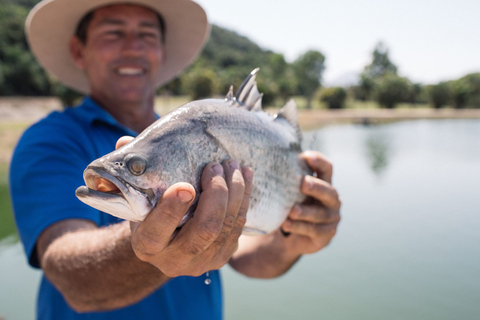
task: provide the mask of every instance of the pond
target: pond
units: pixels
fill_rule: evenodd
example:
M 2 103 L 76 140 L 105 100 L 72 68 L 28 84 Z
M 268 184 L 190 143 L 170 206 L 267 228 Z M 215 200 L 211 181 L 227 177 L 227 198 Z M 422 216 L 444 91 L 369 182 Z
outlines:
M 480 120 L 419 120 L 372 126 L 348 125 L 331 126 L 305 133 L 305 145 L 323 152 L 334 162 L 334 183 L 342 198 L 342 220 L 336 237 L 327 248 L 316 254 L 303 257 L 293 269 L 281 278 L 272 280 L 253 280 L 239 275 L 226 266 L 223 271 L 225 294 L 225 316 L 227 320 L 252 319 L 475 319 L 480 313 L 480 222 Z M 35 295 L 40 273 L 27 267 L 6 206 L 6 187 L 0 190 L 1 210 L 0 227 L 0 319 L 33 319 Z

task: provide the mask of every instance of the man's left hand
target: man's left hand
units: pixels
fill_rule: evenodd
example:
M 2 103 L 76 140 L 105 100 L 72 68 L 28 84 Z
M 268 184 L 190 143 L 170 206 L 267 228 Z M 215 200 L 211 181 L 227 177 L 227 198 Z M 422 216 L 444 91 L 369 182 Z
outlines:
M 338 193 L 331 184 L 332 180 L 332 163 L 322 154 L 315 151 L 306 151 L 301 155 L 317 176 L 307 176 L 302 180 L 301 191 L 309 197 L 301 204 L 295 205 L 289 215 L 288 219 L 282 224 L 281 229 L 288 234 L 285 239 L 285 245 L 290 254 L 306 254 L 316 252 L 327 246 L 336 233 L 338 224 L 340 220 L 340 210 L 341 202 Z

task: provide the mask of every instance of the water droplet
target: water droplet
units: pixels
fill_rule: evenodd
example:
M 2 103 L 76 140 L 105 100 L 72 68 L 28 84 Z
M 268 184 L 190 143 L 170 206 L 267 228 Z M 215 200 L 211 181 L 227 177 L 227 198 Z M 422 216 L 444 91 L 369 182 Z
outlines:
M 209 273 L 207 270 L 206 275 L 206 280 L 205 278 L 204 282 L 206 285 L 210 285 L 211 283 L 211 279 L 209 277 Z

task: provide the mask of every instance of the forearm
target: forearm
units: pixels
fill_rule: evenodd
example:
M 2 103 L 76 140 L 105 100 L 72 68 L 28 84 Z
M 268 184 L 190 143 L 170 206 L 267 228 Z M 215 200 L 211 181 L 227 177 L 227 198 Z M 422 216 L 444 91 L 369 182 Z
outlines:
M 278 230 L 268 235 L 262 236 L 242 236 L 239 240 L 239 247 L 229 262 L 232 267 L 237 271 L 247 276 L 257 278 L 272 278 L 280 276 L 289 270 L 302 255 L 289 249 L 289 245 L 285 238 Z
M 135 255 L 131 247 L 130 238 L 130 229 L 127 221 L 109 227 L 75 231 L 66 233 L 52 241 L 46 249 L 41 260 L 41 264 L 46 276 L 57 288 L 74 309 L 81 312 L 107 310 L 123 307 L 139 301 L 168 280 L 159 270 L 148 263 L 140 261 Z

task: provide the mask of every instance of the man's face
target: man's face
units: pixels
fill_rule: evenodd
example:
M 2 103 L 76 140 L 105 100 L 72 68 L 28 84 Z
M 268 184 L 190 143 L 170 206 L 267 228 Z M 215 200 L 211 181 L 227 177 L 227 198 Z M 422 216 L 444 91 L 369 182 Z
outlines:
M 165 54 L 159 22 L 156 13 L 144 7 L 132 5 L 115 5 L 97 9 L 94 13 L 93 17 L 88 26 L 86 44 L 82 45 L 78 39 L 73 40 L 77 49 L 72 51 L 76 64 L 85 71 L 90 85 L 92 97 L 97 98 L 101 101 L 121 99 L 125 101 L 136 102 L 153 96 L 156 88 L 155 81 L 165 60 Z

